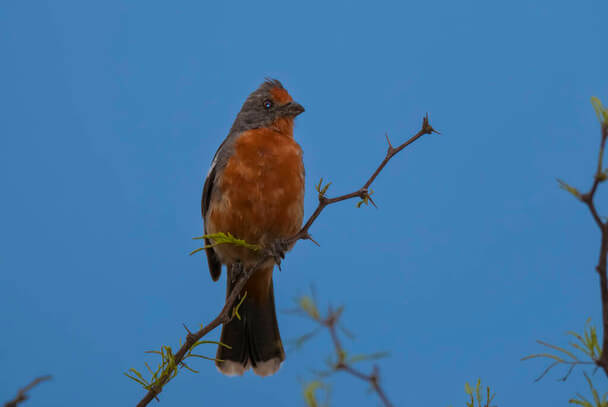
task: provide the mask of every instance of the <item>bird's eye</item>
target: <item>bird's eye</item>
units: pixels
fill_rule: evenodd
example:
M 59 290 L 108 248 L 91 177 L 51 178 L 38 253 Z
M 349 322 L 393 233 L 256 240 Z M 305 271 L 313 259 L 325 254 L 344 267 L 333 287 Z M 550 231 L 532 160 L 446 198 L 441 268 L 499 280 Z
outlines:
M 263 104 L 266 109 L 270 109 L 273 105 L 272 101 L 271 101 L 267 99 L 268 100 L 265 100 Z

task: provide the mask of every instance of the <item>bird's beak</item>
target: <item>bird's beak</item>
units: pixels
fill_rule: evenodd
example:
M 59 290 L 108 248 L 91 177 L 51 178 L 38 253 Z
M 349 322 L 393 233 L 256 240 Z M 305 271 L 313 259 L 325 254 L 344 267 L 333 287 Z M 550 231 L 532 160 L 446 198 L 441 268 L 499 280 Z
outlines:
M 293 116 L 293 117 L 297 116 L 305 111 L 304 107 L 298 103 L 296 102 L 289 102 L 288 104 L 284 106 L 284 110 L 286 115 Z

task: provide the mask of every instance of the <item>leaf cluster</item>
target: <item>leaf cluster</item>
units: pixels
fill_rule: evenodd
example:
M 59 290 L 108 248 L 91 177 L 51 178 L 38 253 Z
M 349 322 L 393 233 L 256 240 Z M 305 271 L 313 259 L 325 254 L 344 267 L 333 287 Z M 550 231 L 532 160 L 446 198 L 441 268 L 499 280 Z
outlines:
M 365 192 L 363 195 L 362 199 L 356 204 L 357 208 L 359 208 L 363 205 L 369 205 L 369 203 L 372 203 L 372 205 L 376 206 L 374 202 L 371 197 L 371 196 L 374 192 L 373 190 L 369 190 L 369 192 Z
M 495 396 L 495 393 L 491 394 L 491 391 L 489 386 L 486 387 L 485 401 L 482 392 L 481 379 L 478 380 L 474 389 L 471 387 L 469 383 L 465 383 L 465 390 L 466 394 L 470 397 L 470 400 L 466 402 L 467 407 L 492 407 L 490 403 L 491 403 Z M 474 403 L 477 402 L 477 404 Z
M 329 407 L 329 401 L 330 387 L 325 383 L 319 380 L 314 380 L 304 384 L 302 392 L 307 407 Z M 320 402 L 317 396 L 320 391 L 324 391 L 325 395 L 325 402 Z
M 295 300 L 296 306 L 294 312 L 303 315 L 318 324 L 314 330 L 292 341 L 299 348 L 324 328 L 328 330 L 334 344 L 334 353 L 328 356 L 325 361 L 328 369 L 315 372 L 316 379 L 305 384 L 303 391 L 303 395 L 306 402 L 307 406 L 312 407 L 324 406 L 329 405 L 327 401 L 321 404 L 318 400 L 316 395 L 319 390 L 323 389 L 328 394 L 329 385 L 322 380 L 339 371 L 347 371 L 354 374 L 360 378 L 369 381 L 373 388 L 373 381 L 378 381 L 376 369 L 371 375 L 366 375 L 355 371 L 352 367 L 356 363 L 375 360 L 389 356 L 389 352 L 376 352 L 368 354 L 349 354 L 342 346 L 338 338 L 338 329 L 348 337 L 353 336 L 338 322 L 344 310 L 344 307 L 339 307 L 335 309 L 329 308 L 328 312 L 324 314 L 320 310 L 312 296 L 302 295 Z
M 601 101 L 596 97 L 591 97 L 591 103 L 594 109 L 598 119 L 602 125 L 608 123 L 608 108 L 607 108 L 603 106 Z
M 591 97 L 591 103 L 602 126 L 604 133 L 608 131 L 608 108 L 604 107 L 601 102 L 597 97 Z M 595 190 L 595 186 L 600 183 L 608 180 L 608 168 L 603 168 L 603 159 L 605 146 L 603 141 L 600 146 L 597 169 L 595 175 L 596 184 L 594 186 L 593 191 Z M 578 199 L 584 201 L 585 196 L 576 188 L 568 184 L 561 179 L 557 179 L 560 187 L 568 192 Z
M 325 185 L 323 185 L 323 178 L 321 178 L 319 182 L 315 187 L 315 188 L 318 193 L 318 198 L 320 201 L 326 198 L 326 193 L 332 183 L 330 182 Z
M 539 340 L 536 342 L 547 348 L 557 351 L 559 353 L 541 353 L 529 355 L 521 359 L 523 361 L 538 358 L 544 358 L 553 360 L 550 364 L 544 371 L 535 381 L 542 379 L 550 370 L 559 365 L 564 365 L 569 366 L 566 375 L 559 380 L 565 381 L 569 376 L 577 365 L 588 364 L 595 364 L 601 357 L 601 351 L 596 328 L 591 323 L 590 317 L 585 325 L 582 335 L 570 330 L 566 334 L 574 338 L 569 344 L 573 349 L 570 351 L 562 347 Z M 577 357 L 575 351 L 579 351 L 591 359 L 589 360 L 582 360 Z
M 593 399 L 593 403 L 587 399 L 579 393 L 577 393 L 577 398 L 571 399 L 570 398 L 569 403 L 579 405 L 585 407 L 608 407 L 608 403 L 607 396 L 608 398 L 608 393 L 604 393 L 601 397 L 598 392 L 593 385 L 593 384 L 586 372 L 583 373 L 592 393 Z
M 142 374 L 134 368 L 130 368 L 129 371 L 131 374 L 124 372 L 126 376 L 138 383 L 146 390 L 153 390 L 159 394 L 164 385 L 177 376 L 179 370 L 175 358 L 174 354 L 170 346 L 161 346 L 160 351 L 154 350 L 144 352 L 162 356 L 157 368 L 154 372 L 150 367 L 146 361 L 145 365 L 151 375 L 150 379 L 144 378 Z M 193 369 L 184 362 L 187 358 L 200 358 L 208 360 L 216 361 L 217 359 L 198 354 L 192 353 L 195 348 L 203 344 L 216 344 L 230 349 L 231 347 L 223 343 L 214 341 L 201 340 L 196 341 L 178 365 L 194 373 L 199 373 L 197 370 Z
M 221 244 L 230 244 L 246 248 L 254 251 L 258 251 L 262 248 L 258 245 L 249 243 L 242 239 L 238 239 L 229 233 L 218 232 L 220 233 L 207 234 L 202 236 L 192 238 L 194 240 L 198 240 L 209 239 L 212 243 L 201 248 L 198 248 L 189 253 L 192 255 L 205 249 L 210 248 L 217 246 Z

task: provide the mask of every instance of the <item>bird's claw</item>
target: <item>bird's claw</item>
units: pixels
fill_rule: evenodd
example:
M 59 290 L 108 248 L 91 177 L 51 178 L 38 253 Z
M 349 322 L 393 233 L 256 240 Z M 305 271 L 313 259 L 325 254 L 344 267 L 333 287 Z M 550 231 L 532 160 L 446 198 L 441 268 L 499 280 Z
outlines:
M 241 274 L 243 270 L 243 266 L 241 262 L 237 262 L 232 264 L 232 268 L 230 269 L 229 270 L 229 277 L 232 284 L 235 284 L 238 278 Z
M 282 239 L 277 239 L 271 244 L 269 248 L 270 254 L 273 258 L 280 271 L 281 269 L 281 260 L 285 258 L 285 254 L 288 249 L 288 245 L 286 240 Z

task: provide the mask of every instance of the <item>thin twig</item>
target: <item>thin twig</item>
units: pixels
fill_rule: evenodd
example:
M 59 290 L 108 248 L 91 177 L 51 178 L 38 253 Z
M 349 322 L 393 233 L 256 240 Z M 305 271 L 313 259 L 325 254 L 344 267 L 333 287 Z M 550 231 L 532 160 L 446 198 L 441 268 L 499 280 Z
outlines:
M 375 365 L 371 374 L 366 374 L 354 368 L 345 361 L 346 352 L 342 346 L 337 333 L 337 326 L 341 311 L 336 312 L 330 311 L 328 317 L 319 321 L 320 324 L 328 329 L 338 358 L 338 363 L 334 366 L 336 370 L 341 370 L 359 379 L 368 383 L 377 394 L 381 400 L 384 406 L 389 407 L 393 406 L 389 400 L 379 382 L 379 369 Z
M 319 196 L 319 204 L 313 213 L 299 232 L 286 241 L 291 244 L 301 239 L 310 239 L 309 230 L 313 223 L 321 213 L 326 206 L 349 199 L 356 198 L 364 199 L 369 196 L 368 189 L 376 178 L 392 157 L 414 142 L 424 135 L 434 133 L 440 134 L 429 125 L 428 114 L 423 119 L 422 126 L 418 133 L 396 148 L 392 147 L 387 136 L 388 145 L 388 149 L 385 157 L 378 167 L 361 188 L 353 192 L 332 198 L 328 198 L 323 195 Z
M 354 192 L 333 198 L 320 197 L 318 206 L 299 232 L 287 239 L 286 243 L 290 246 L 300 240 L 313 240 L 308 231 L 326 206 L 353 198 L 369 199 L 368 188 L 392 157 L 425 134 L 438 133 L 430 126 L 427 113 L 423 119 L 422 127 L 416 134 L 398 147 L 394 148 L 390 144 L 385 157 L 377 169 L 361 188 Z M 195 333 L 188 333 L 185 341 L 178 351 L 174 356 L 175 363 L 179 365 L 187 353 L 197 341 L 220 325 L 228 323 L 232 317 L 232 310 L 238 297 L 251 275 L 268 260 L 274 258 L 273 253 L 268 250 L 264 250 L 260 260 L 252 267 L 245 269 L 238 278 L 219 315 L 207 325 Z M 170 378 L 166 376 L 161 378 L 157 386 L 151 388 L 137 405 L 137 407 L 147 406 L 160 392 Z M 382 399 L 382 391 L 376 390 Z
M 9 402 L 5 403 L 4 407 L 17 407 L 19 403 L 28 399 L 27 391 L 28 393 L 32 388 L 36 386 L 42 382 L 50 380 L 53 377 L 50 375 L 45 375 L 35 379 L 26 386 L 19 390 L 15 398 Z
M 590 212 L 601 232 L 601 242 L 598 262 L 596 269 L 600 278 L 600 288 L 602 304 L 603 340 L 602 345 L 602 353 L 600 359 L 596 361 L 597 365 L 602 368 L 608 377 L 608 284 L 607 271 L 608 249 L 608 223 L 601 220 L 595 205 L 594 199 L 599 184 L 606 179 L 602 169 L 602 165 L 605 146 L 608 138 L 608 123 L 604 122 L 602 126 L 600 148 L 597 169 L 591 189 L 586 193 L 581 195 L 581 199 L 587 206 Z
M 597 363 L 604 371 L 608 377 L 608 294 L 607 269 L 608 247 L 608 224 L 599 220 L 600 229 L 602 234 L 600 251 L 598 263 L 596 269 L 600 277 L 600 287 L 602 303 L 603 337 L 602 350 L 602 354 L 600 359 Z M 601 165 L 603 157 L 604 149 L 608 135 L 608 123 L 604 122 L 602 128 L 602 134 L 600 150 L 600 154 L 598 162 L 598 171 L 595 178 L 593 186 L 589 194 L 589 200 L 586 202 L 597 223 L 599 218 L 595 207 L 594 198 L 599 182 L 600 176 L 602 170 Z

